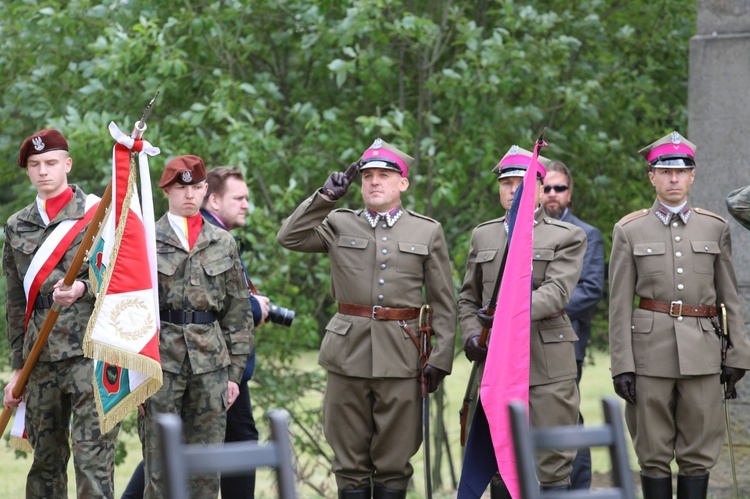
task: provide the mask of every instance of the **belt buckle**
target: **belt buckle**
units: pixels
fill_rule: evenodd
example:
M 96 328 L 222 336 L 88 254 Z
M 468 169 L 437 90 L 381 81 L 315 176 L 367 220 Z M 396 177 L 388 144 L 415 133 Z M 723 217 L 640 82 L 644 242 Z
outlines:
M 376 320 L 380 320 L 376 317 L 377 311 L 377 309 L 381 309 L 384 307 L 375 305 L 375 306 L 372 307 L 371 318 L 371 319 Z
M 192 310 L 185 310 L 184 313 L 184 324 L 189 324 L 193 323 L 194 319 L 194 311 Z
M 676 301 L 672 301 L 670 304 L 669 313 L 670 316 L 674 317 L 678 317 L 682 315 L 683 304 L 681 299 Z M 674 308 L 675 306 L 679 306 L 678 312 L 677 313 L 673 313 Z

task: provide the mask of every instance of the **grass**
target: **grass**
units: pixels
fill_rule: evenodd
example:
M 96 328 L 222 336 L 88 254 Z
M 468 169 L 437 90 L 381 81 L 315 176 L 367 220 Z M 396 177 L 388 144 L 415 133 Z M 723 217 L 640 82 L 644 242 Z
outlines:
M 614 394 L 609 368 L 609 354 L 596 351 L 584 371 L 581 386 L 581 410 L 587 424 L 593 425 L 602 422 L 602 412 L 600 400 L 602 396 Z M 462 354 L 455 359 L 453 374 L 445 379 L 447 409 L 444 414 L 451 456 L 456 478 L 460 477 L 462 450 L 459 443 L 459 432 L 458 411 L 461 404 L 471 366 Z M 25 477 L 31 464 L 31 457 L 15 458 L 13 450 L 6 444 L 0 446 L 0 462 L 4 463 L 0 471 L 0 497 L 24 497 Z M 140 444 L 136 434 L 121 432 L 119 437 L 129 451 L 124 462 L 116 466 L 115 477 L 115 489 L 118 496 L 124 491 L 133 469 L 141 459 Z M 412 461 L 415 469 L 412 490 L 409 494 L 410 499 L 424 497 L 423 459 L 421 449 Z M 258 474 L 256 498 L 276 498 L 273 473 L 262 469 Z M 445 461 L 442 470 L 443 487 L 434 492 L 435 499 L 455 498 L 449 466 Z M 595 448 L 592 452 L 593 473 L 607 473 L 610 469 L 609 458 L 605 450 Z M 300 356 L 300 364 L 311 370 L 320 369 L 316 364 L 317 352 L 308 352 Z M 75 497 L 75 482 L 71 458 L 68 468 L 69 486 L 69 497 Z M 301 488 L 300 497 L 317 497 L 310 489 Z M 256 420 L 260 419 L 266 408 L 255 407 Z M 3 372 L 0 376 L 3 386 L 10 376 L 10 372 Z M 309 404 L 320 404 L 320 396 L 310 396 Z M 336 490 L 333 478 L 329 477 L 330 485 L 329 490 Z M 635 467 L 636 460 L 631 448 L 631 464 Z

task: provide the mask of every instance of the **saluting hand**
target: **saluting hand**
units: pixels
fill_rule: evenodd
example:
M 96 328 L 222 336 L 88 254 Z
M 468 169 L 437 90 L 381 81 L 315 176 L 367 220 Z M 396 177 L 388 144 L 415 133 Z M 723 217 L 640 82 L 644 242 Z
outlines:
M 353 179 L 359 168 L 359 162 L 355 162 L 350 164 L 350 165 L 345 172 L 333 172 L 324 183 L 321 192 L 323 196 L 332 201 L 334 201 L 345 195 Z
M 725 391 L 725 399 L 737 399 L 737 394 L 735 384 L 746 374 L 744 369 L 722 365 L 722 371 L 720 377 L 720 381 L 722 384 L 726 384 Z
M 613 378 L 615 393 L 629 403 L 634 405 L 636 402 L 636 397 L 635 374 L 631 372 L 623 373 L 618 375 Z

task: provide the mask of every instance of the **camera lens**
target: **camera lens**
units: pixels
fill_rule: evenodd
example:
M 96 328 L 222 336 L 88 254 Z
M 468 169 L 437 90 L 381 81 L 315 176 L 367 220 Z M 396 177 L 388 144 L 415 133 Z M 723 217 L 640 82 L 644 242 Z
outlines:
M 268 311 L 267 321 L 286 327 L 290 327 L 295 316 L 295 311 L 279 306 L 271 304 Z

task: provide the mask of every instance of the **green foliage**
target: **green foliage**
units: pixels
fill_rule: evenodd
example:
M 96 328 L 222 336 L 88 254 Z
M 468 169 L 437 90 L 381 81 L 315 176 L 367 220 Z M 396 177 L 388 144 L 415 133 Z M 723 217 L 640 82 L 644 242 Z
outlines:
M 329 292 L 328 264 L 323 256 L 292 253 L 279 247 L 274 237 L 282 220 L 334 170 L 346 168 L 378 135 L 416 157 L 404 205 L 442 221 L 453 259 L 455 284 L 460 287 L 471 227 L 501 214 L 492 168 L 513 143 L 529 148 L 544 126 L 549 147 L 542 154 L 566 162 L 575 175 L 575 213 L 602 230 L 609 253 L 611 227 L 622 215 L 650 204 L 653 196 L 638 149 L 675 128 L 686 133 L 688 41 L 695 27 L 695 2 L 591 0 L 575 2 L 556 0 L 454 2 L 450 0 L 230 0 L 170 2 L 95 0 L 29 1 L 0 3 L 1 120 L 0 157 L 7 166 L 0 171 L 0 213 L 5 217 L 33 200 L 33 191 L 14 161 L 22 139 L 44 126 L 58 127 L 67 135 L 75 165 L 69 179 L 89 192 L 101 193 L 107 181 L 112 142 L 105 129 L 110 119 L 127 130 L 158 88 L 162 90 L 145 137 L 163 150 L 152 162 L 154 183 L 168 158 L 187 153 L 203 156 L 209 166 L 236 165 L 246 173 L 251 189 L 252 217 L 241 235 L 251 247 L 248 264 L 254 282 L 276 303 L 298 312 L 292 329 L 267 324 L 257 332 L 260 382 L 254 390 L 262 408 L 295 403 L 309 382 L 318 388 L 319 380 L 298 378 L 291 358 L 301 350 L 316 348 L 334 305 Z M 601 346 L 606 337 L 606 303 L 598 308 L 594 340 Z M 354 186 L 340 206 L 358 207 L 362 204 Z M 294 417 L 305 424 L 317 421 L 318 414 L 302 411 Z M 157 212 L 166 210 L 166 201 L 155 194 Z

